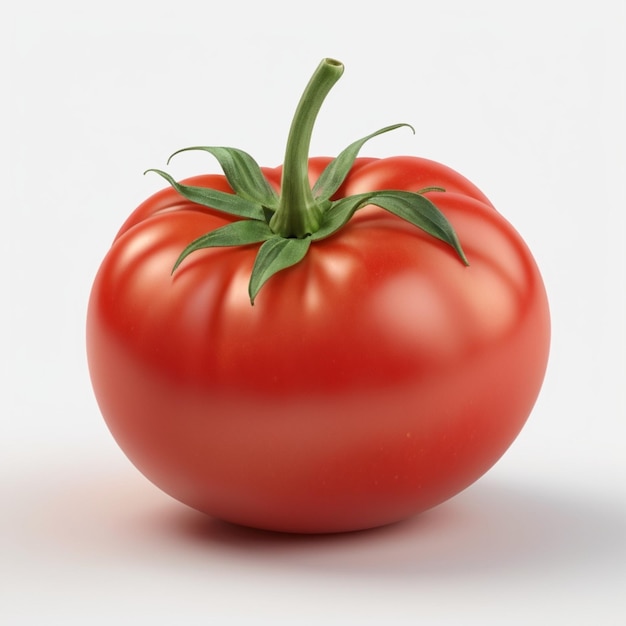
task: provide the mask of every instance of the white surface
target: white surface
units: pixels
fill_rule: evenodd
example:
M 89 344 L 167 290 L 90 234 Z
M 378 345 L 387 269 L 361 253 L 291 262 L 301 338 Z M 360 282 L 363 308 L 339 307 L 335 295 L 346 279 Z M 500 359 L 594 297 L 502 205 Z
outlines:
M 0 623 L 13 624 L 518 624 L 621 625 L 626 623 L 625 352 L 625 167 L 624 4 L 620 2 L 527 1 L 520 10 L 496 1 L 401 2 L 389 0 L 371 8 L 319 0 L 307 6 L 280 2 L 123 2 L 95 11 L 91 3 L 33 0 L 3 10 L 1 67 L 8 96 L 2 98 L 2 266 L 5 297 L 0 312 L 2 371 L 0 454 Z M 445 162 L 475 181 L 525 237 L 542 269 L 551 300 L 554 332 L 552 354 L 545 386 L 528 425 L 504 458 L 477 484 L 453 500 L 413 521 L 373 532 L 326 538 L 290 538 L 226 527 L 195 514 L 161 494 L 131 467 L 108 435 L 91 394 L 84 356 L 84 316 L 91 280 L 118 226 L 140 201 L 163 185 L 142 171 L 162 165 L 174 149 L 198 143 L 240 146 L 266 165 L 279 164 L 294 106 L 313 69 L 324 55 L 343 60 L 347 71 L 326 102 L 315 131 L 312 153 L 333 155 L 353 140 L 389 123 L 404 121 L 416 126 L 417 136 L 401 131 L 372 141 L 364 155 L 417 154 Z M 217 169 L 208 155 L 185 155 L 169 168 L 177 177 Z

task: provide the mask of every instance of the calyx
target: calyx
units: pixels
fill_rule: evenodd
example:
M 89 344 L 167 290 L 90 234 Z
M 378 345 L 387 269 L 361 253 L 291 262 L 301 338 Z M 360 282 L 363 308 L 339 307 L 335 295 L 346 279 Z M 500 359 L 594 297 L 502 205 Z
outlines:
M 227 147 L 193 146 L 175 152 L 170 158 L 184 151 L 199 150 L 212 154 L 218 161 L 234 194 L 207 188 L 180 184 L 164 171 L 157 169 L 147 170 L 158 174 L 186 199 L 239 218 L 235 221 L 199 237 L 183 249 L 172 270 L 173 273 L 188 255 L 202 248 L 260 244 L 251 275 L 248 289 L 251 305 L 266 281 L 278 272 L 296 264 L 305 257 L 311 244 L 336 234 L 361 207 L 375 205 L 392 213 L 451 246 L 464 264 L 469 265 L 453 227 L 433 202 L 422 194 L 431 191 L 445 191 L 440 188 L 432 187 L 413 192 L 402 190 L 379 190 L 331 200 L 349 173 L 362 146 L 370 139 L 401 127 L 413 128 L 406 123 L 388 126 L 352 143 L 328 164 L 313 187 L 308 184 L 308 155 L 314 122 L 326 96 L 343 73 L 344 66 L 334 59 L 323 59 L 305 89 L 294 116 L 288 138 L 283 168 L 280 194 L 275 191 L 252 156 L 239 149 Z

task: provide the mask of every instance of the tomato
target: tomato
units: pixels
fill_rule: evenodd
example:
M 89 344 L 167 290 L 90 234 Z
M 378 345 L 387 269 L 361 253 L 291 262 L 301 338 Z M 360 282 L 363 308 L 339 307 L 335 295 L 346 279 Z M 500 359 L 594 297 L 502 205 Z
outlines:
M 538 268 L 522 238 L 475 185 L 446 166 L 418 157 L 355 158 L 332 201 L 380 190 L 424 191 L 454 228 L 469 265 L 462 263 L 453 247 L 367 200 L 339 231 L 313 242 L 302 260 L 270 276 L 252 300 L 246 288 L 260 248 L 255 244 L 197 249 L 171 271 L 188 243 L 241 219 L 185 198 L 173 187 L 161 190 L 138 207 L 119 231 L 96 276 L 89 303 L 87 321 L 88 364 L 96 398 L 111 433 L 127 456 L 150 481 L 179 501 L 215 517 L 238 524 L 279 531 L 309 533 L 349 531 L 380 526 L 412 516 L 449 499 L 482 476 L 513 442 L 530 414 L 542 384 L 549 352 L 550 322 L 546 293 Z M 226 176 L 211 174 L 188 179 L 181 184 L 233 194 Z M 311 187 L 333 160 L 310 157 L 305 171 Z M 260 168 L 272 189 L 280 192 L 286 172 L 280 168 Z

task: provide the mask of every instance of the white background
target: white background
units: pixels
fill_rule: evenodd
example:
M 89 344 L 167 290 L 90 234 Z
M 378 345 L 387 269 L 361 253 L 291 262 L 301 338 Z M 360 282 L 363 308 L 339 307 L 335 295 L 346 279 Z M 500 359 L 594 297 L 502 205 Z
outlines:
M 0 490 L 0 622 L 8 624 L 298 624 L 621 625 L 626 623 L 625 299 L 626 155 L 624 62 L 626 22 L 622 0 L 501 2 L 495 0 L 363 3 L 317 0 L 306 4 L 271 1 L 90 2 L 26 0 L 2 10 L 2 222 Z M 290 118 L 309 75 L 325 55 L 343 60 L 347 71 L 326 102 L 315 131 L 312 154 L 334 154 L 355 139 L 390 123 L 409 122 L 417 135 L 402 130 L 371 141 L 363 155 L 417 154 L 448 163 L 478 184 L 528 241 L 542 270 L 550 297 L 553 320 L 552 354 L 544 388 L 528 424 L 504 458 L 482 479 L 455 499 L 407 523 L 367 533 L 317 538 L 275 536 L 218 525 L 169 499 L 139 475 L 114 444 L 100 416 L 90 388 L 84 353 L 84 318 L 91 281 L 119 225 L 139 202 L 164 185 L 159 178 L 141 175 L 147 167 L 163 167 L 170 152 L 190 144 L 231 145 L 250 151 L 264 166 L 281 163 Z M 169 168 L 177 177 L 218 170 L 209 155 L 184 155 Z

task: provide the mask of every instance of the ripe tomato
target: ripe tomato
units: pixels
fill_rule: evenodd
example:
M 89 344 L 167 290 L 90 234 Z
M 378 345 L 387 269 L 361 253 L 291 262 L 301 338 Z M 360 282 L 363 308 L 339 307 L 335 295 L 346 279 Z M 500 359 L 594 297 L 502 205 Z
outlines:
M 187 199 L 172 187 L 158 192 L 135 210 L 118 233 L 96 276 L 88 308 L 87 341 L 89 367 L 98 404 L 115 439 L 137 468 L 158 487 L 185 504 L 224 520 L 265 529 L 293 532 L 334 532 L 369 528 L 400 520 L 441 503 L 474 482 L 500 458 L 524 425 L 541 387 L 548 355 L 550 324 L 546 294 L 538 268 L 522 238 L 472 183 L 443 165 L 413 156 L 382 159 L 356 158 L 334 199 L 385 189 L 416 191 L 437 186 L 447 190 L 426 192 L 454 227 L 470 265 L 463 265 L 451 247 L 376 205 L 363 206 L 337 233 L 313 243 L 303 260 L 267 280 L 252 306 L 246 288 L 259 246 L 215 247 L 194 251 L 172 275 L 172 267 L 189 241 L 239 220 Z M 206 175 L 187 180 L 184 184 L 231 193 L 225 176 Z M 308 175 L 312 186 L 331 159 L 309 158 Z M 282 169 L 261 169 L 274 190 L 281 190 Z

